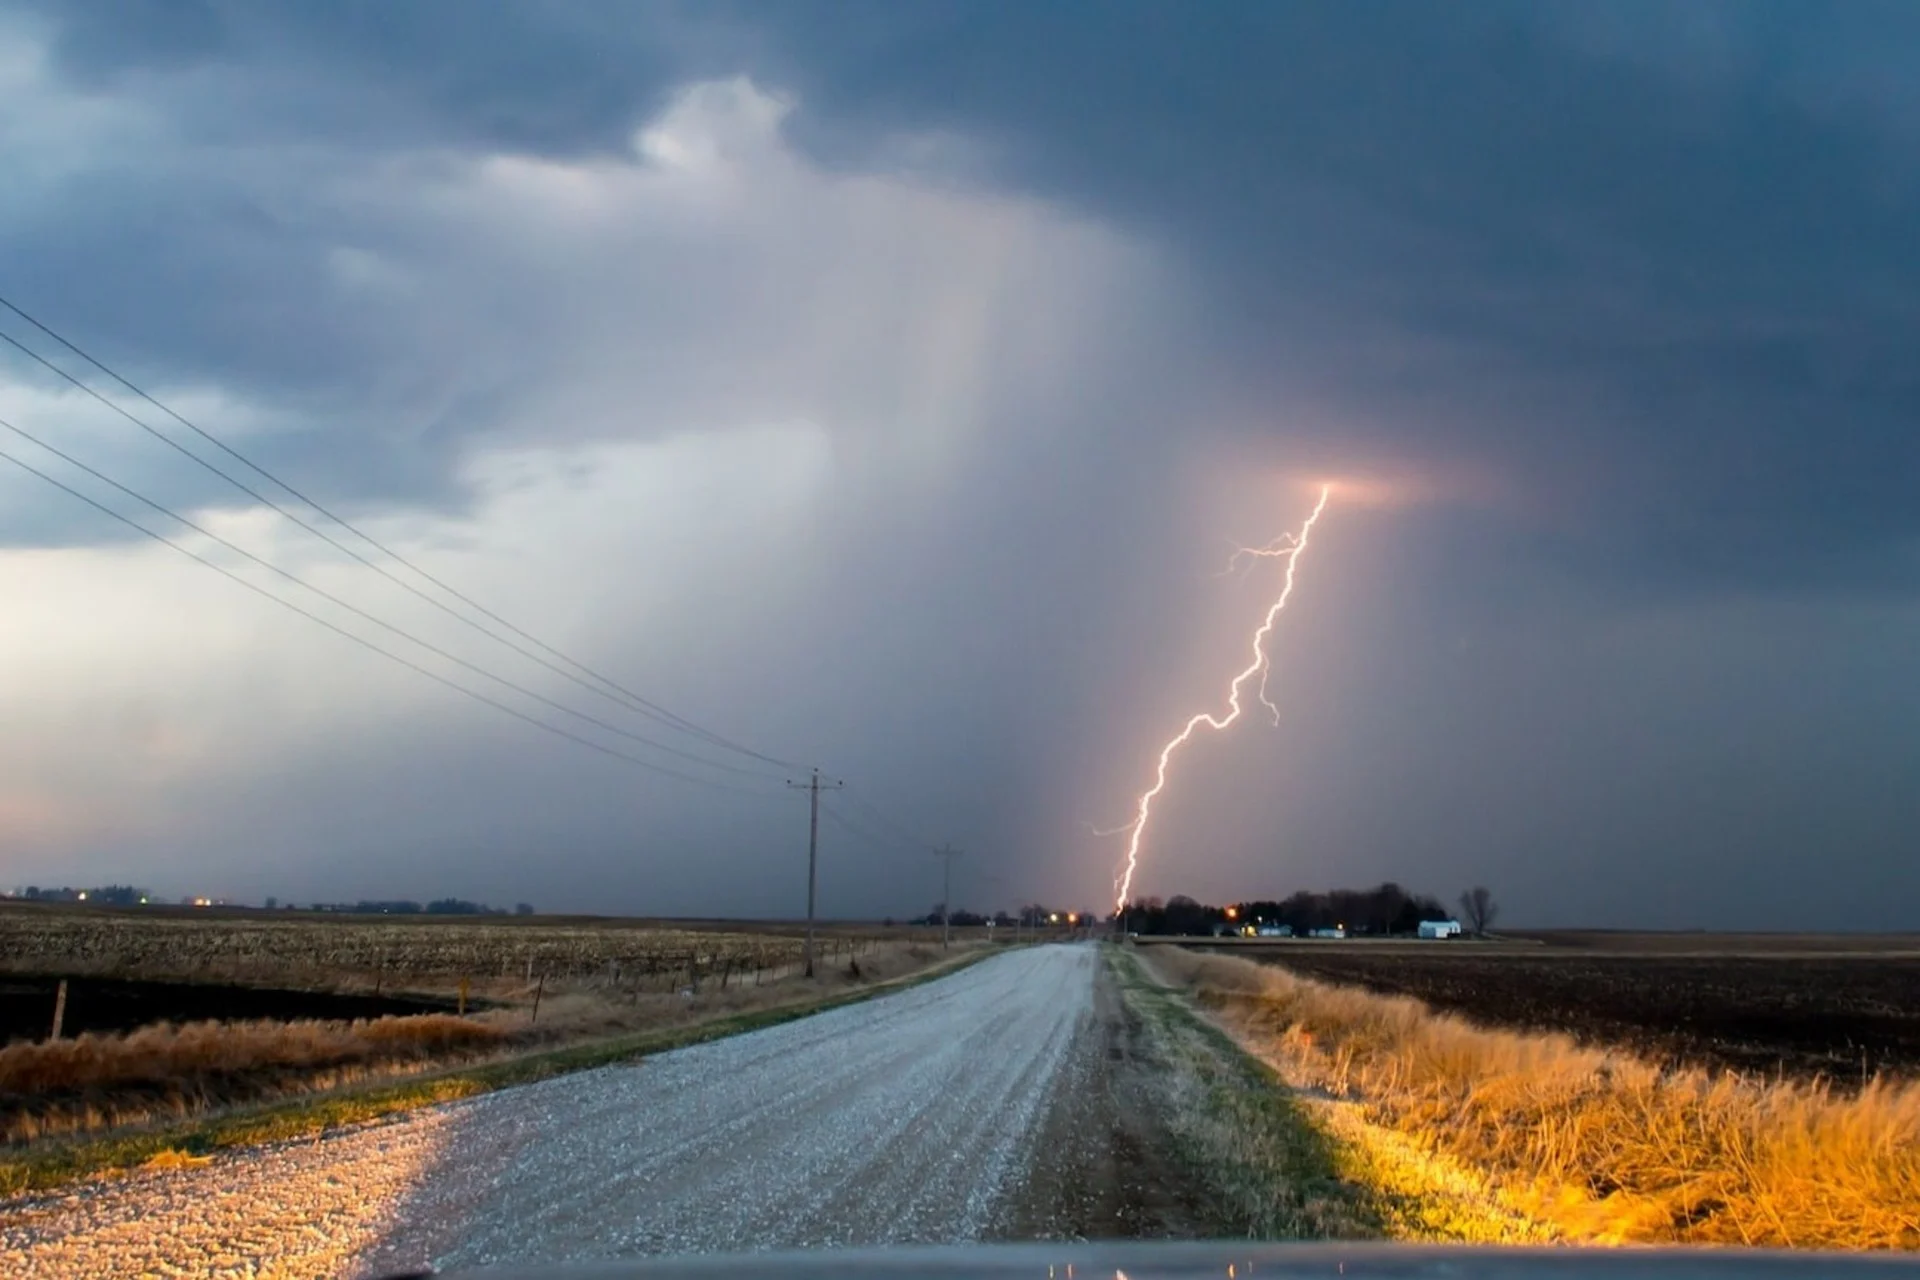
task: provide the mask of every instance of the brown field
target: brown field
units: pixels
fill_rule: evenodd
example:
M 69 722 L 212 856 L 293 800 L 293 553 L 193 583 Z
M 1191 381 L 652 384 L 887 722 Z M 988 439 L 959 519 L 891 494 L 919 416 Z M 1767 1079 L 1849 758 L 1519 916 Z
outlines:
M 621 974 L 632 980 L 701 977 L 723 969 L 762 970 L 795 963 L 802 943 L 795 927 L 715 929 L 619 920 L 469 917 L 356 917 L 306 913 L 105 911 L 12 908 L 0 911 L 0 964 L 6 971 L 317 987 L 410 985 L 437 990 L 466 979 L 471 983 L 545 975 L 553 979 Z M 844 945 L 846 930 L 828 935 Z
M 1906 937 L 1570 933 L 1536 934 L 1519 943 L 1306 942 L 1234 951 L 1324 981 L 1358 984 L 1378 993 L 1411 996 L 1482 1025 L 1563 1032 L 1586 1044 L 1624 1046 L 1649 1061 L 1803 1078 L 1823 1077 L 1841 1086 L 1858 1086 L 1875 1075 L 1920 1075 L 1920 938 Z

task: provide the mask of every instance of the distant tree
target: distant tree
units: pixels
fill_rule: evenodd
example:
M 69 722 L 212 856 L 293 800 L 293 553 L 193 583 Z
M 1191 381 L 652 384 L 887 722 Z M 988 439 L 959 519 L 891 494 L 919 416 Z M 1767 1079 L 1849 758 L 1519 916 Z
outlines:
M 275 910 L 278 906 L 278 899 L 274 896 L 269 896 L 264 899 L 264 909 L 269 910 Z
M 1175 895 L 1166 901 L 1164 911 L 1166 933 L 1186 936 L 1203 934 L 1209 931 L 1209 917 L 1217 913 L 1187 895 Z
M 1498 906 L 1488 889 L 1483 886 L 1476 886 L 1461 894 L 1459 901 L 1464 922 L 1475 936 L 1484 936 L 1497 918 Z
M 533 904 L 522 902 L 515 905 L 514 914 L 520 916 L 530 916 L 536 913 Z

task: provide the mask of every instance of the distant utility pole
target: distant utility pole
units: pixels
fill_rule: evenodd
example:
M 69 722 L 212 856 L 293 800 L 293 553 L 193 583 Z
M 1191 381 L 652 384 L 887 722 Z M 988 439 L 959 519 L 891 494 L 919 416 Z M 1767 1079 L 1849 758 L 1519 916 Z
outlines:
M 943 861 L 942 942 L 943 948 L 949 947 L 951 907 L 951 872 L 954 859 L 962 855 L 962 851 L 955 849 L 950 846 L 943 846 L 932 854 Z
M 807 919 L 804 949 L 804 975 L 809 978 L 814 976 L 816 884 L 817 880 L 817 851 L 820 792 L 823 786 L 832 789 L 843 787 L 844 781 L 822 781 L 819 770 L 815 767 L 808 782 L 788 781 L 787 785 L 792 788 L 808 790 L 810 794 L 810 812 L 807 895 Z

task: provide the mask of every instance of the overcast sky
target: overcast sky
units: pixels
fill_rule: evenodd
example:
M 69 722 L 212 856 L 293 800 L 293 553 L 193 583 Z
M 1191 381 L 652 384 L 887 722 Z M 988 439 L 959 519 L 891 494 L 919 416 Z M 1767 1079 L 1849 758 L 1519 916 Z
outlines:
M 1322 478 L 1339 479 L 1271 643 L 1277 726 L 1256 715 L 1184 752 L 1146 837 L 1137 891 L 1227 900 L 1391 879 L 1446 897 L 1485 882 L 1514 924 L 1911 928 L 1920 862 L 1920 13 L 1905 3 L 830 3 L 47 2 L 0 7 L 0 293 L 204 429 L 527 634 L 776 765 L 667 729 L 581 687 L 394 586 L 1 343 L 0 417 L 202 526 L 190 532 L 5 429 L 0 448 L 349 632 L 566 732 L 719 785 L 696 785 L 551 735 L 348 642 L 0 461 L 0 884 L 132 882 L 244 899 L 459 896 L 577 910 L 790 916 L 804 908 L 807 809 L 793 764 L 845 780 L 822 822 L 821 910 L 833 916 L 921 913 L 940 896 L 932 843 L 958 845 L 957 903 L 1106 905 L 1127 819 L 1163 740 L 1195 711 L 1218 711 L 1282 568 L 1223 575 L 1231 552 L 1299 526 Z M 4 311 L 0 330 L 410 583 L 420 581 Z M 464 668 L 246 561 L 214 534 L 473 666 Z M 721 770 L 617 735 L 551 703 L 729 767 Z

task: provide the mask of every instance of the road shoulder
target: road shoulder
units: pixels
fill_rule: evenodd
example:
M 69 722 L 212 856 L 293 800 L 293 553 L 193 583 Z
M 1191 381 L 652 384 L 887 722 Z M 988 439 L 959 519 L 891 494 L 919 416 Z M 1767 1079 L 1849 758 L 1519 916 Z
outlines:
M 1383 1234 L 1367 1193 L 1339 1178 L 1334 1143 L 1272 1074 L 1193 1009 L 1182 994 L 1159 985 L 1127 949 L 1103 945 L 1089 1022 L 1082 1028 L 1036 1141 L 1027 1184 L 993 1234 L 1002 1239 L 1368 1238 Z
M 1284 1063 L 1263 1050 L 1263 1037 L 1226 1009 L 1198 1006 L 1188 988 L 1166 984 L 1152 960 L 1128 951 L 1113 958 L 1134 998 L 1159 1012 L 1168 1024 L 1188 1023 L 1191 1044 L 1209 1043 L 1222 1063 L 1236 1059 L 1241 1079 L 1204 1101 L 1198 1109 L 1204 1117 L 1193 1135 L 1198 1150 L 1212 1152 L 1220 1183 L 1256 1212 L 1263 1196 L 1308 1212 L 1303 1226 L 1316 1229 L 1347 1220 L 1355 1230 L 1309 1232 L 1343 1238 L 1381 1237 L 1428 1242 L 1539 1244 L 1557 1241 L 1560 1235 L 1505 1201 L 1483 1174 L 1404 1134 L 1368 1120 L 1361 1103 L 1289 1080 Z

